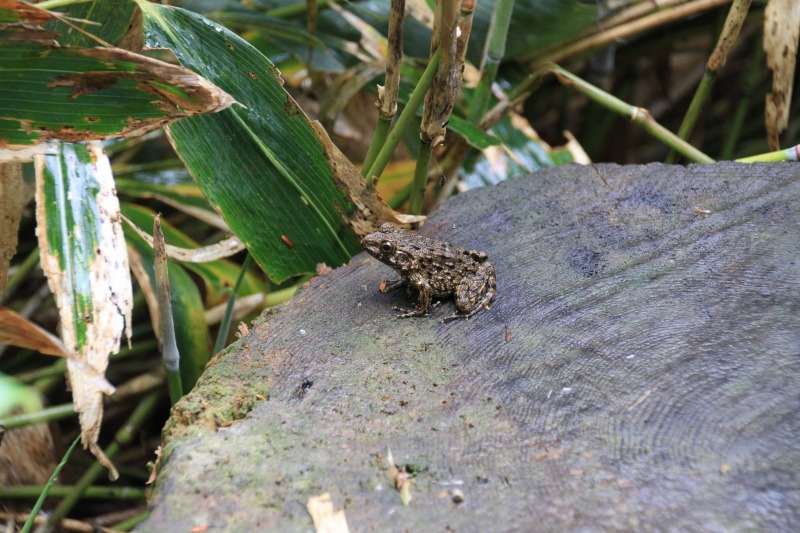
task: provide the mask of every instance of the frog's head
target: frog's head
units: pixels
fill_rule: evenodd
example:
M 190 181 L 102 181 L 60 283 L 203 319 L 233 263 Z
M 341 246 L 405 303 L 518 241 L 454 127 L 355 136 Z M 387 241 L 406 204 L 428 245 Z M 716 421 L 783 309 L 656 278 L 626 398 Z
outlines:
M 391 223 L 385 223 L 376 231 L 364 237 L 361 242 L 363 248 L 371 255 L 377 259 L 399 271 L 406 271 L 412 268 L 414 261 L 413 256 L 402 249 L 404 244 L 409 238 L 409 232 L 396 228 Z

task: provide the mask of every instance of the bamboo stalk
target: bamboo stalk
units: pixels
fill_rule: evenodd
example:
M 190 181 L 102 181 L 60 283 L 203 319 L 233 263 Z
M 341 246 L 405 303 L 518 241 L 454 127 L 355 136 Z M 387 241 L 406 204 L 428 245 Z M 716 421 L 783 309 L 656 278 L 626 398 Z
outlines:
M 496 78 L 500 63 L 503 58 L 515 0 L 496 0 L 489 28 L 481 66 L 481 78 L 474 92 L 471 105 L 470 114 L 468 118 L 469 122 L 477 125 L 485 112 L 488 104 L 492 86 Z
M 392 0 L 390 11 L 388 34 L 388 46 L 384 86 L 378 86 L 378 98 L 375 105 L 379 108 L 379 119 L 362 167 L 362 175 L 368 177 L 368 173 L 386 140 L 392 121 L 397 112 L 397 98 L 399 91 L 403 42 L 403 27 L 405 7 L 405 0 Z
M 373 164 L 365 175 L 369 178 L 378 178 L 385 168 L 392 154 L 399 143 L 405 130 L 410 126 L 411 122 L 424 98 L 425 94 L 430 86 L 439 63 L 440 53 L 438 49 L 431 58 L 428 65 L 409 99 L 388 136 Z
M 752 0 L 733 0 L 724 25 L 716 46 L 709 58 L 706 65 L 706 69 L 700 82 L 677 134 L 680 139 L 687 140 L 693 132 L 701 111 L 710 93 L 717 76 L 726 64 L 728 55 L 738 39 Z M 667 155 L 666 163 L 676 163 L 678 158 L 674 149 Z

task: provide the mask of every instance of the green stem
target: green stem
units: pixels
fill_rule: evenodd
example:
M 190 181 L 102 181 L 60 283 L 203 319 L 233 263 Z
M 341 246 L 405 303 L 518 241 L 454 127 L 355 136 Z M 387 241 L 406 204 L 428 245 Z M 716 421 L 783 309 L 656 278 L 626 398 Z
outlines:
M 150 513 L 146 511 L 141 513 L 127 519 L 111 526 L 111 529 L 115 531 L 129 531 L 137 525 L 149 517 Z
M 65 454 L 60 462 L 54 470 L 46 485 L 41 491 L 38 498 L 21 530 L 22 533 L 28 533 L 31 529 L 38 514 L 46 498 L 48 493 L 53 487 L 53 485 L 62 469 L 65 465 L 74 449 L 80 440 L 80 435 L 74 441 Z
M 65 370 L 65 359 L 59 358 L 55 362 L 48 366 L 22 373 L 15 376 L 18 380 L 28 383 L 38 382 L 41 379 L 56 376 L 63 379 Z M 109 361 L 114 362 L 135 356 L 143 356 L 157 351 L 157 342 L 153 339 L 139 341 L 130 348 L 124 347 L 117 353 L 113 353 L 109 355 Z
M 62 498 L 68 495 L 75 490 L 75 487 L 66 485 L 48 486 L 43 487 L 39 485 L 20 485 L 0 488 L 0 499 L 9 498 L 24 499 L 45 496 L 45 498 Z M 146 496 L 144 489 L 132 487 L 89 486 L 84 493 L 84 498 L 95 499 L 128 500 L 144 500 Z M 46 487 L 47 491 L 43 491 Z
M 9 276 L 6 287 L 6 290 L 1 299 L 6 301 L 16 288 L 28 279 L 29 275 L 33 269 L 39 265 L 39 248 L 37 247 L 29 254 L 17 268 L 12 276 Z
M 703 75 L 700 83 L 695 93 L 677 134 L 680 139 L 687 141 L 693 132 L 703 106 L 705 103 L 716 78 L 716 74 L 706 70 Z M 677 162 L 678 158 L 676 150 L 672 149 L 668 154 L 666 159 L 666 163 L 673 164 Z
M 386 141 L 392 119 L 381 115 L 378 122 L 362 166 L 362 175 L 366 177 L 367 176 L 367 172 L 373 165 L 381 148 Z
M 431 143 L 420 139 L 420 145 L 419 154 L 416 165 L 413 184 L 410 194 L 408 213 L 412 215 L 418 215 L 422 213 L 424 194 L 427 182 L 432 150 Z
M 104 451 L 107 458 L 111 461 L 122 447 L 130 443 L 141 424 L 151 417 L 161 393 L 160 391 L 151 393 L 143 398 L 126 422 L 115 435 L 113 441 Z M 95 462 L 84 474 L 75 486 L 73 491 L 68 494 L 56 508 L 51 515 L 43 531 L 56 531 L 63 518 L 67 516 L 78 501 L 105 469 L 101 462 Z
M 267 294 L 264 303 L 266 307 L 270 307 L 278 305 L 291 299 L 297 291 L 301 283 L 294 284 L 296 285 Z M 308 280 L 303 279 L 303 283 Z
M 387 203 L 392 209 L 397 209 L 409 198 L 413 183 L 409 183 L 395 194 Z
M 719 160 L 728 160 L 732 158 L 735 148 L 748 113 L 754 92 L 759 80 L 764 54 L 763 46 L 755 46 L 750 57 L 750 63 L 747 71 L 745 75 L 745 85 L 741 97 L 737 99 L 736 108 L 725 138 L 724 144 L 719 156 Z
M 77 4 L 86 3 L 94 1 L 95 0 L 47 0 L 37 4 L 36 7 L 49 10 L 73 5 Z
M 0 419 L 0 426 L 4 426 L 6 429 L 10 429 L 42 422 L 49 422 L 77 416 L 73 403 L 67 403 L 44 409 L 38 412 L 21 414 Z
M 800 158 L 800 145 L 796 145 L 796 146 L 783 150 L 776 151 L 738 159 L 735 160 L 738 162 L 748 163 L 761 162 L 779 162 L 790 161 L 797 162 Z
M 367 173 L 362 174 L 367 177 L 380 176 L 401 139 L 404 132 L 410 125 L 412 120 L 416 117 L 416 113 L 424 98 L 425 94 L 431 85 L 438 66 L 441 50 L 437 48 L 418 83 L 388 136 L 386 142 L 381 148 L 376 160 Z
M 133 174 L 139 172 L 152 172 L 164 170 L 183 168 L 183 165 L 180 159 L 174 158 L 151 162 L 134 164 L 124 164 L 112 165 L 112 170 L 115 177 L 119 177 Z
M 643 109 L 628 104 L 569 72 L 555 64 L 549 64 L 549 71 L 557 76 L 562 84 L 572 87 L 611 111 L 626 117 L 641 127 L 647 132 L 691 161 L 699 163 L 712 163 L 714 160 L 686 142 L 658 123 Z
M 476 126 L 487 109 L 492 86 L 496 78 L 500 63 L 504 55 L 510 21 L 514 6 L 514 0 L 497 0 L 494 5 L 484 57 L 481 79 L 474 92 L 468 121 Z
M 243 280 L 252 262 L 252 256 L 248 253 L 244 261 L 238 276 L 231 294 L 227 302 L 225 313 L 222 318 L 219 328 L 214 348 L 212 353 L 216 354 L 222 350 L 226 344 L 232 320 L 237 295 Z

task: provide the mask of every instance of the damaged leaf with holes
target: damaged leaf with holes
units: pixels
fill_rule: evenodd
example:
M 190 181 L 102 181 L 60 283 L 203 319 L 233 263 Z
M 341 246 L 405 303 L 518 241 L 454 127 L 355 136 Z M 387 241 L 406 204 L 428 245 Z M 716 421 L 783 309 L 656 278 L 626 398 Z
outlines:
M 38 39 L 24 40 L 29 34 L 16 29 L 0 29 L 0 105 L 0 148 L 27 146 L 53 139 L 75 142 L 122 136 L 137 136 L 191 115 L 219 111 L 234 102 L 229 95 L 198 75 L 184 68 L 115 48 L 62 48 Z M 9 31 L 13 31 L 16 39 L 22 38 L 23 42 L 7 39 Z

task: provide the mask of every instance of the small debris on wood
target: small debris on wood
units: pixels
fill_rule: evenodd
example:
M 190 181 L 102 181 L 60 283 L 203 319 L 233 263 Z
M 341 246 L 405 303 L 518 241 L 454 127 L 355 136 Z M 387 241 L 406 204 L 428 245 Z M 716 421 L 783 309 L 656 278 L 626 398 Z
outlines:
M 410 491 L 411 479 L 411 475 L 402 468 L 402 470 L 397 467 L 394 462 L 392 453 L 390 448 L 387 448 L 387 455 L 386 459 L 390 478 L 395 489 L 399 492 L 401 501 L 404 506 L 408 506 L 412 499 L 412 495 Z
M 457 504 L 461 504 L 464 500 L 464 496 L 463 492 L 459 489 L 454 489 L 452 492 L 452 501 Z
M 333 500 L 330 493 L 326 492 L 318 496 L 314 496 L 310 497 L 307 503 L 307 509 L 312 518 L 315 528 L 318 533 L 349 533 L 349 529 L 346 518 L 344 508 L 334 512 Z

